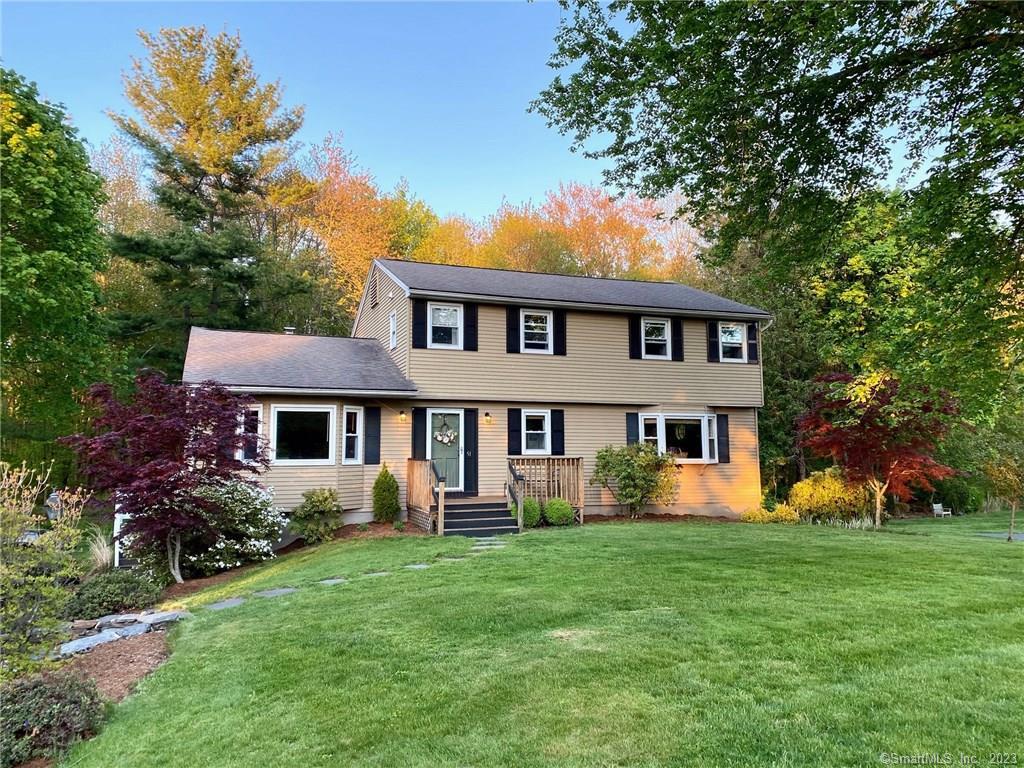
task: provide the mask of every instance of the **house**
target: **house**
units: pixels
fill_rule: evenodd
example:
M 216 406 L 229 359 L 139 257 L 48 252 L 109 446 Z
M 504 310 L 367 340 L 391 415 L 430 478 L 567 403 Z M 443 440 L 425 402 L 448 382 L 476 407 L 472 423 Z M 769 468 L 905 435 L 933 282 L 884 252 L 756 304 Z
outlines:
M 598 449 L 643 440 L 674 456 L 679 469 L 677 501 L 663 512 L 734 516 L 760 504 L 757 410 L 763 403 L 759 336 L 771 319 L 767 312 L 679 284 L 532 273 L 380 259 L 371 267 L 350 338 L 192 329 L 182 380 L 189 385 L 211 379 L 256 399 L 244 429 L 258 431 L 268 442 L 272 465 L 263 477 L 283 508 L 295 507 L 306 489 L 336 487 L 348 522 L 370 519 L 372 485 L 383 462 L 396 474 L 412 523 L 450 533 L 516 529 L 506 509 L 515 496 L 566 497 L 582 516 L 620 512 L 609 491 L 588 483 Z

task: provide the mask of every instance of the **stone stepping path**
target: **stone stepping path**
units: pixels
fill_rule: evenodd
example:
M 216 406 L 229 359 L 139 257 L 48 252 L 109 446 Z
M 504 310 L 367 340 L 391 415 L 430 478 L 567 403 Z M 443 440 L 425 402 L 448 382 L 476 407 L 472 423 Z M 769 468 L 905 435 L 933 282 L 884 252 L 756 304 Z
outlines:
M 489 551 L 496 551 L 505 548 L 508 542 L 488 537 L 475 537 L 474 542 L 467 555 L 477 555 Z M 255 597 L 273 598 L 298 592 L 298 588 L 290 587 L 278 587 L 259 591 L 252 593 Z M 246 598 L 240 597 L 232 597 L 206 605 L 211 610 L 218 611 L 242 605 L 246 602 Z M 326 586 L 332 586 L 350 583 L 351 579 L 343 577 L 334 577 L 320 580 L 316 583 Z M 437 562 L 459 562 L 468 560 L 466 555 L 452 555 L 439 557 Z M 413 570 L 424 570 L 431 567 L 431 563 L 422 562 L 404 565 L 402 569 Z M 359 575 L 367 578 L 391 575 L 392 571 L 375 571 Z
M 207 607 L 212 610 L 217 610 L 217 611 L 242 605 L 245 601 L 245 599 L 240 597 L 233 597 L 235 598 L 230 598 L 208 605 Z
M 286 587 L 282 588 L 278 588 L 255 592 L 254 595 L 259 597 L 268 598 L 272 598 L 291 594 L 297 591 L 297 588 Z

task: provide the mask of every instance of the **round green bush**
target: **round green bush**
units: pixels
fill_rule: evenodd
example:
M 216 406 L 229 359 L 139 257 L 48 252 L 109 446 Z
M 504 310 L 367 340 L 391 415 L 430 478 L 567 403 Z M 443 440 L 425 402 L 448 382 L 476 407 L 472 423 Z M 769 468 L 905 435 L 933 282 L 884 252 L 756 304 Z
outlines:
M 0 767 L 8 768 L 38 757 L 56 758 L 78 739 L 86 738 L 97 732 L 103 720 L 104 706 L 94 682 L 79 676 L 59 672 L 38 674 L 22 677 L 5 684 L 0 689 L 0 733 L 4 734 L 4 745 L 0 752 Z
M 540 524 L 542 517 L 542 513 L 541 506 L 538 500 L 533 498 L 528 498 L 523 501 L 523 523 L 524 527 L 536 527 Z
M 340 524 L 340 508 L 336 491 L 331 488 L 316 488 L 303 493 L 303 502 L 293 510 L 289 526 L 294 533 L 304 538 L 307 543 L 314 544 L 330 539 L 334 531 Z
M 551 526 L 564 526 L 571 525 L 574 520 L 574 513 L 573 509 L 569 503 L 563 499 L 559 498 L 553 498 L 544 505 L 543 516 Z
M 114 570 L 99 574 L 81 584 L 71 598 L 65 610 L 65 615 L 71 619 L 91 619 L 111 614 L 146 608 L 152 605 L 159 599 L 161 592 L 160 586 L 136 571 Z
M 788 503 L 803 521 L 841 521 L 846 522 L 869 515 L 869 499 L 865 487 L 849 483 L 838 469 L 830 469 L 825 471 L 812 473 L 808 478 L 795 484 L 790 491 Z
M 401 511 L 398 482 L 385 464 L 384 464 L 374 483 L 372 494 L 374 520 L 378 522 L 390 522 L 397 519 Z

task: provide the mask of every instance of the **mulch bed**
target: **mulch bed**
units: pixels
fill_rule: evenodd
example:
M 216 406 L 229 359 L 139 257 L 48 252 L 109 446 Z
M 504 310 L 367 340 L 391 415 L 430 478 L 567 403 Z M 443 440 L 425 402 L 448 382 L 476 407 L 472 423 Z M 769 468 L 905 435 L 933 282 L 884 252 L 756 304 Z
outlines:
M 400 532 L 394 528 L 393 523 L 386 523 L 370 522 L 366 531 L 361 531 L 358 524 L 345 525 L 335 531 L 333 536 L 334 540 L 341 539 L 385 538 L 399 536 L 422 536 L 429 535 L 428 532 L 406 522 L 404 529 Z
M 662 514 L 648 514 L 636 519 L 632 519 L 624 515 L 618 516 L 594 515 L 585 517 L 584 526 L 595 524 L 621 522 L 633 522 L 672 523 L 686 522 L 693 523 L 711 523 L 715 524 L 728 523 L 740 523 L 741 519 L 732 517 L 660 513 Z
M 157 631 L 100 645 L 88 652 L 76 656 L 63 667 L 64 671 L 85 676 L 94 680 L 101 695 L 106 699 L 119 703 L 133 691 L 138 681 L 153 671 L 168 658 L 169 652 L 165 633 Z

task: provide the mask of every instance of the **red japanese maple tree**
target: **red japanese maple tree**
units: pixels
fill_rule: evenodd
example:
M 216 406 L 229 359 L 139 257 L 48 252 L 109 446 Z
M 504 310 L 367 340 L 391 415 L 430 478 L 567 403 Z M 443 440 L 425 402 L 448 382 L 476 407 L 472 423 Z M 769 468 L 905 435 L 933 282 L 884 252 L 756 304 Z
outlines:
M 251 401 L 211 382 L 192 387 L 169 384 L 159 372 L 143 372 L 136 377 L 134 397 L 125 401 L 118 398 L 110 384 L 97 384 L 90 388 L 87 398 L 95 413 L 89 435 L 76 435 L 63 439 L 77 454 L 82 472 L 94 490 L 109 492 L 119 511 L 131 516 L 122 531 L 143 547 L 165 551 L 171 575 L 181 583 L 180 556 L 183 536 L 210 532 L 209 515 L 204 514 L 211 503 L 196 493 L 197 489 L 220 480 L 256 483 L 251 471 L 267 466 L 266 456 L 255 435 L 240 430 L 245 406 Z M 246 446 L 254 459 L 239 458 Z
M 953 476 L 954 470 L 936 461 L 934 455 L 937 444 L 947 432 L 949 419 L 956 414 L 955 404 L 948 396 L 921 390 L 901 390 L 899 381 L 888 376 L 857 383 L 851 374 L 839 373 L 817 377 L 818 387 L 808 411 L 799 421 L 803 445 L 819 456 L 830 456 L 842 467 L 851 481 L 865 483 L 874 495 L 874 524 L 879 527 L 885 495 L 890 492 L 900 499 L 908 499 L 914 486 L 927 491 L 934 490 L 931 481 Z

